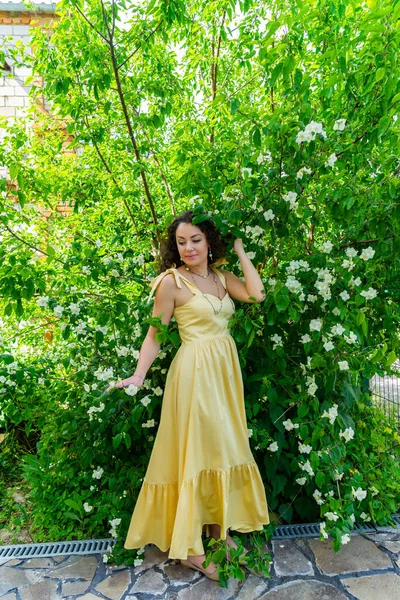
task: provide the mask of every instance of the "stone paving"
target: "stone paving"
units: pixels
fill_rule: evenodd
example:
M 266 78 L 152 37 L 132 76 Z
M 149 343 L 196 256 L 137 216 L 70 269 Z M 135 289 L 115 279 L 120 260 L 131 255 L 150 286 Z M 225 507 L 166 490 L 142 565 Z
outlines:
M 100 555 L 3 560 L 0 564 L 0 600 L 7 600 L 169 600 L 400 600 L 400 531 L 388 529 L 373 534 L 352 536 L 351 543 L 345 546 L 336 554 L 330 544 L 313 539 L 273 540 L 268 550 L 273 558 L 270 580 L 247 572 L 245 580 L 241 582 L 232 578 L 227 589 L 220 588 L 218 583 L 209 580 L 198 572 L 182 567 L 178 561 L 169 559 L 154 546 L 147 546 L 143 563 L 137 568 L 104 564 Z

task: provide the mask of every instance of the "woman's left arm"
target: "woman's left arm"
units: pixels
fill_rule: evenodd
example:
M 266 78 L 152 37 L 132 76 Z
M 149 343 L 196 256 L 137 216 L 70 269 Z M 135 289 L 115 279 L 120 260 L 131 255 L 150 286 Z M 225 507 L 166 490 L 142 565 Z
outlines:
M 226 271 L 222 271 L 225 276 L 228 291 L 230 296 L 237 300 L 249 303 L 262 302 L 265 298 L 264 285 L 256 269 L 247 255 L 244 249 L 242 240 L 239 238 L 234 241 L 233 248 L 239 259 L 245 280 L 243 281 L 230 272 Z M 251 296 L 256 300 L 250 300 Z

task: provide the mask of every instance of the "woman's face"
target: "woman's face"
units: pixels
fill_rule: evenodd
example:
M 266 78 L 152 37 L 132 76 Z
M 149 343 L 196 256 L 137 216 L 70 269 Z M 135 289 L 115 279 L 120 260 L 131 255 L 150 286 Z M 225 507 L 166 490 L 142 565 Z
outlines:
M 198 227 L 189 223 L 182 223 L 177 227 L 176 234 L 176 242 L 180 257 L 189 267 L 202 266 L 207 265 L 208 250 L 209 246 L 206 236 Z

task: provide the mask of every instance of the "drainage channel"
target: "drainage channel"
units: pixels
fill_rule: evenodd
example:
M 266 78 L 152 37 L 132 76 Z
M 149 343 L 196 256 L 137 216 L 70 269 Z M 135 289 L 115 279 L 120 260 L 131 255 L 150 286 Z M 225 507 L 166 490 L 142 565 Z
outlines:
M 111 539 L 89 540 L 78 540 L 5 546 L 0 546 L 0 560 L 23 559 L 43 557 L 44 558 L 67 555 L 84 555 L 104 553 L 109 551 L 117 541 L 111 537 Z M 297 524 L 276 526 L 272 539 L 275 540 L 311 537 L 320 537 L 320 523 L 310 523 L 308 524 Z M 384 527 L 364 525 L 356 525 L 351 532 L 352 534 L 367 533 L 376 533 L 385 529 Z M 392 516 L 393 524 L 400 530 L 400 513 Z

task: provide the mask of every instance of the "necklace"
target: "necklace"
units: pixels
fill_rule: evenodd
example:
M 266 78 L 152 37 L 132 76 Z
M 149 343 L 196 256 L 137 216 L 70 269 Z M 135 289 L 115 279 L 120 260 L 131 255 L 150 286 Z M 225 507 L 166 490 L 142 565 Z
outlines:
M 210 274 L 210 271 L 207 266 L 207 275 L 204 275 L 198 274 L 193 271 L 188 267 L 185 267 L 185 270 L 188 271 L 193 274 L 204 279 L 208 278 Z
M 208 301 L 212 308 L 215 316 L 216 315 L 220 313 L 222 309 L 222 302 L 223 298 L 220 297 L 220 293 L 217 279 L 215 274 L 212 270 L 211 272 L 215 283 L 217 288 L 217 293 L 218 299 L 220 302 L 220 306 L 218 310 L 216 310 L 214 306 L 207 296 L 207 294 L 201 291 L 198 287 L 192 276 L 192 278 L 194 284 L 199 290 L 202 294 L 204 298 Z M 192 275 L 190 268 L 186 267 L 186 271 L 187 269 L 191 275 Z M 208 275 L 206 276 L 200 276 L 205 279 Z M 195 274 L 194 271 L 193 274 Z

